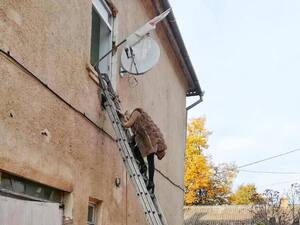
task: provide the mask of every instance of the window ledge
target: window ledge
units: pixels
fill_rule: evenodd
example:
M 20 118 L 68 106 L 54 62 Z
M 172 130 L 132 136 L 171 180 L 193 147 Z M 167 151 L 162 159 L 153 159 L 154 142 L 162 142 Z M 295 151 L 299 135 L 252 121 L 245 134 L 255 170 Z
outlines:
M 73 219 L 66 217 L 68 218 L 64 218 L 63 225 L 72 225 L 73 223 Z
M 88 72 L 91 79 L 98 85 L 99 85 L 98 73 L 96 72 L 92 65 L 88 63 L 86 66 L 86 68 Z

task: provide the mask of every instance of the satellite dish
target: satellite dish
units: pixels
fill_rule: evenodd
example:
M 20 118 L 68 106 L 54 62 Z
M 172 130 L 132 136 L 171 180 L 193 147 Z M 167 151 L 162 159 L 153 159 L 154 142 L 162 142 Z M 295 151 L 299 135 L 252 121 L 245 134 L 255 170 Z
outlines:
M 156 41 L 149 36 L 147 35 L 139 41 L 137 42 L 133 45 L 125 47 L 122 51 L 121 56 L 121 65 L 123 69 L 127 72 L 131 74 L 137 75 L 141 75 L 145 73 L 155 66 L 155 65 L 158 61 L 160 56 L 160 50 L 159 46 Z

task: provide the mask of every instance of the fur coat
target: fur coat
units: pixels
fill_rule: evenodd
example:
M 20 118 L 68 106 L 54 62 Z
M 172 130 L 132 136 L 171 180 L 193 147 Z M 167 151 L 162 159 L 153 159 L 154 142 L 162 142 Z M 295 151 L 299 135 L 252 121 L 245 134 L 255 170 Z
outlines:
M 137 144 L 143 157 L 153 153 L 157 155 L 158 159 L 162 159 L 165 155 L 165 150 L 166 152 L 167 147 L 165 143 L 164 138 L 160 130 L 157 126 L 153 121 L 149 115 L 140 108 L 135 108 L 127 119 L 123 119 L 123 126 L 127 128 L 131 128 L 133 133 L 135 137 L 135 141 Z

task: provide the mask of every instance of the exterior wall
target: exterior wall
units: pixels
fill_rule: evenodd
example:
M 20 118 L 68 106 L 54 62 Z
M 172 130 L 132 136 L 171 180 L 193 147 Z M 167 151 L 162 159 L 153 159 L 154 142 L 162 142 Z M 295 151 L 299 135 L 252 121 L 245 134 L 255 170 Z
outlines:
M 18 60 L 75 108 L 87 116 L 105 131 L 98 128 L 55 96 L 46 88 L 11 62 L 0 55 L 0 169 L 73 193 L 73 213 L 74 224 L 86 224 L 87 208 L 89 197 L 103 201 L 103 224 L 144 224 L 144 218 L 138 202 L 119 155 L 112 137 L 107 134 L 111 132 L 108 121 L 100 107 L 97 95 L 97 86 L 90 78 L 86 69 L 90 54 L 91 2 L 84 0 L 64 1 L 42 0 L 12 1 L 0 1 L 0 48 L 9 52 Z M 133 88 L 128 85 L 128 77 L 122 78 L 116 73 L 115 75 L 117 91 L 121 98 L 124 109 L 144 108 L 153 118 L 161 129 L 166 138 L 168 149 L 166 157 L 161 161 L 156 161 L 158 169 L 175 182 L 182 185 L 183 181 L 183 165 L 186 117 L 185 108 L 185 98 L 186 82 L 161 25 L 153 35 L 161 47 L 161 57 L 157 66 L 148 73 L 138 78 L 138 86 Z M 119 12 L 116 19 L 117 39 L 121 40 L 153 16 L 151 1 L 129 0 L 115 0 L 114 3 Z M 172 185 L 159 174 L 156 174 L 156 192 L 170 224 L 183 224 L 183 192 Z M 121 177 L 121 188 L 115 187 L 114 182 L 116 177 Z M 41 134 L 45 129 L 49 132 L 47 136 Z

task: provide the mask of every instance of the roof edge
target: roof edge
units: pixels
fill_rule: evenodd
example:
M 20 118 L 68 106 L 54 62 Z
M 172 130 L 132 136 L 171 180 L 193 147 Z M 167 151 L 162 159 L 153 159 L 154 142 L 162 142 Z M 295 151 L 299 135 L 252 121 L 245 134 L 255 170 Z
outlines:
M 182 68 L 187 77 L 188 83 L 188 88 L 185 96 L 200 96 L 201 101 L 204 94 L 200 86 L 198 79 L 191 61 L 186 48 L 181 34 L 174 15 L 172 10 L 167 17 L 162 23 L 165 26 L 167 34 L 170 40 L 172 46 L 176 54 L 179 58 Z M 154 7 L 156 13 L 159 14 L 168 9 L 172 7 L 171 6 L 168 0 L 152 0 Z

